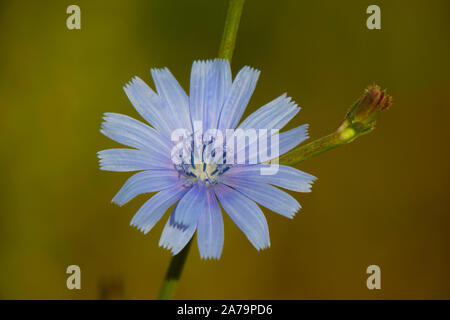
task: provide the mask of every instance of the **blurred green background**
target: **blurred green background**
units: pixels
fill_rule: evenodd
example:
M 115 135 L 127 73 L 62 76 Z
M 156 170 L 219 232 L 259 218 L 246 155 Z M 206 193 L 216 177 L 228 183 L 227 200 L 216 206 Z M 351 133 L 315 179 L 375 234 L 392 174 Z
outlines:
M 248 108 L 248 113 L 286 91 L 303 109 L 289 127 L 309 122 L 311 138 L 317 138 L 334 130 L 343 118 L 347 109 L 362 93 L 365 86 L 375 82 L 394 96 L 393 108 L 382 114 L 376 130 L 351 144 L 304 162 L 299 168 L 318 177 L 312 193 L 296 195 L 304 208 L 293 221 L 267 211 L 272 248 L 258 253 L 229 218 L 225 217 L 225 243 L 221 261 L 205 261 L 200 259 L 196 245 L 188 260 L 175 298 L 335 299 L 450 298 L 449 134 L 450 42 L 450 1 L 364 1 L 264 1 L 248 0 L 244 9 L 232 65 L 233 73 L 246 64 L 262 70 L 259 83 Z M 164 223 L 160 223 L 146 236 L 129 226 L 130 219 L 149 195 L 141 196 L 120 209 L 109 202 L 130 174 L 102 172 L 98 168 L 96 152 L 118 145 L 99 134 L 102 112 L 117 112 L 139 117 L 121 88 L 132 77 L 137 75 L 153 86 L 149 72 L 150 67 L 168 66 L 187 90 L 192 60 L 216 57 L 227 7 L 226 0 L 156 1 L 2 1 L 0 5 L 0 139 L 1 144 L 0 235 L 0 299 L 155 298 L 171 256 L 157 245 Z M 82 289 L 70 291 L 66 288 L 66 267 L 72 264 L 80 265 L 82 273 Z M 366 286 L 366 267 L 372 264 L 381 266 L 381 290 L 368 290 Z M 72 3 L 81 7 L 81 30 L 67 30 L 66 9 Z M 371 3 L 381 6 L 381 30 L 368 30 L 366 9 Z

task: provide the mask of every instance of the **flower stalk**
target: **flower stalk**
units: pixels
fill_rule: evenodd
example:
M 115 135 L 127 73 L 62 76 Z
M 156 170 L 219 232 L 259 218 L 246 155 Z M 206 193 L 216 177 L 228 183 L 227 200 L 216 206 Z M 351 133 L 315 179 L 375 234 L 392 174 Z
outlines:
M 192 238 L 181 252 L 173 257 L 170 264 L 162 286 L 161 287 L 158 298 L 160 300 L 168 300 L 172 298 L 176 289 L 176 286 L 181 275 L 190 247 L 192 243 Z
M 231 62 L 241 15 L 245 0 L 230 0 L 226 18 L 224 30 L 219 50 L 218 57 L 223 59 L 227 59 Z M 179 280 L 193 240 L 191 239 L 187 245 L 183 248 L 181 252 L 176 255 L 172 258 L 158 295 L 158 299 L 163 300 L 168 300 L 172 298 L 175 292 L 177 284 Z
M 223 34 L 219 49 L 218 58 L 228 59 L 231 65 L 231 60 L 234 50 L 237 33 L 242 12 L 245 0 L 230 0 Z

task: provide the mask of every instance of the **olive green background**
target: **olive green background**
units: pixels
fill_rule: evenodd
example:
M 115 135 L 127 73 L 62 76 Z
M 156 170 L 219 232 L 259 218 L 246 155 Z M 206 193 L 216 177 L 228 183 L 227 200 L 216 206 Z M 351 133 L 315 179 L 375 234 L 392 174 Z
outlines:
M 229 218 L 225 216 L 225 244 L 220 261 L 201 261 L 196 243 L 188 259 L 176 296 L 183 299 L 354 299 L 411 299 L 450 298 L 449 202 L 450 32 L 450 2 L 445 0 L 415 1 L 264 1 L 248 0 L 245 6 L 232 65 L 234 75 L 245 64 L 263 71 L 246 114 L 286 91 L 303 109 L 289 127 L 309 122 L 311 139 L 330 133 L 339 125 L 347 109 L 370 83 L 378 83 L 395 98 L 392 108 L 382 114 L 374 132 L 350 144 L 307 161 L 297 167 L 318 177 L 311 194 L 295 194 L 304 207 L 293 221 L 266 210 L 271 236 L 271 249 L 257 252 Z M 109 202 L 130 174 L 103 172 L 98 169 L 96 151 L 119 145 L 99 134 L 102 112 L 119 112 L 139 118 L 121 87 L 136 74 L 151 85 L 150 67 L 168 67 L 187 90 L 192 60 L 216 57 L 228 3 L 224 0 L 158 1 L 1 1 L 0 5 L 0 175 L 0 299 L 155 298 L 171 254 L 157 246 L 164 221 L 146 236 L 129 226 L 129 221 L 148 195 L 143 195 L 121 208 Z M 69 291 L 66 287 L 66 267 L 72 264 L 80 265 L 82 272 L 82 290 Z M 82 30 L 66 29 L 66 7 L 77 3 L 81 8 Z M 372 264 L 381 266 L 381 290 L 367 290 L 365 269 Z M 381 6 L 382 30 L 368 30 L 366 9 L 371 3 Z

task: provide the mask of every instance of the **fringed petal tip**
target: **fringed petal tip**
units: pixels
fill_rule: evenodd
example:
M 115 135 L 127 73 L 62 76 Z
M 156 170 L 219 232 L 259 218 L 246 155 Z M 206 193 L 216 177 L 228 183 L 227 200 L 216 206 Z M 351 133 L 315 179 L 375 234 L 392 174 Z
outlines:
M 167 250 L 171 252 L 172 256 L 175 256 L 180 253 L 185 246 L 186 245 L 182 246 L 182 247 L 175 244 L 173 244 L 169 242 L 163 242 L 163 244 L 160 240 L 159 247 L 160 247 Z
M 160 241 L 159 246 L 160 247 L 164 249 L 169 250 L 173 256 L 174 256 L 181 252 L 181 250 L 185 247 L 180 247 L 172 244 L 168 242 L 161 243 Z
M 302 172 L 304 175 L 304 185 L 305 187 L 300 190 L 297 191 L 300 192 L 305 193 L 309 193 L 312 191 L 312 187 L 314 183 L 318 180 L 318 178 L 310 174 Z
M 309 137 L 309 124 L 302 124 L 304 125 L 300 126 L 304 128 L 304 140 L 307 140 Z
M 191 65 L 198 64 L 204 64 L 202 65 L 211 64 L 220 64 L 224 63 L 229 65 L 229 61 L 226 59 L 218 58 L 214 58 L 212 59 L 202 59 L 194 60 L 193 64 Z
M 298 206 L 294 208 L 292 209 L 294 210 L 292 210 L 290 215 L 286 215 L 284 216 L 290 219 L 294 219 L 294 218 L 297 214 L 298 213 L 300 212 L 302 208 L 300 204 L 298 204 Z
M 121 207 L 125 204 L 123 203 L 118 202 L 114 197 L 111 201 L 112 204 L 117 205 L 120 207 Z
M 244 70 L 245 71 L 252 73 L 253 73 L 257 76 L 259 77 L 260 73 L 260 70 L 257 69 L 253 67 L 249 66 L 244 66 L 240 71 L 240 72 Z
M 196 229 L 196 224 L 192 225 L 185 229 L 181 229 L 171 224 L 171 218 L 169 218 L 164 228 L 159 242 L 159 246 L 169 250 L 175 255 L 179 253 L 187 244 L 192 237 Z
M 133 220 L 135 219 L 132 219 L 129 225 L 134 228 L 141 232 L 145 235 L 153 228 L 143 225 L 140 225 Z
M 216 256 L 217 255 L 212 255 L 200 254 L 201 259 L 204 260 L 208 261 L 209 260 L 213 261 L 214 260 L 219 260 L 221 256 L 221 252 L 220 254 Z
M 271 244 L 270 245 L 270 241 L 260 246 L 259 246 L 254 245 L 254 246 L 258 252 L 259 251 L 260 251 L 270 248 Z

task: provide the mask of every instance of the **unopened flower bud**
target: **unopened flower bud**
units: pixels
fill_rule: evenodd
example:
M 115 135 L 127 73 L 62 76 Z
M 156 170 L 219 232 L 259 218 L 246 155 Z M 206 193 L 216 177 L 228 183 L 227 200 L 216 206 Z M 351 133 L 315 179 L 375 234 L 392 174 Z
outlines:
M 392 98 L 386 94 L 385 90 L 381 90 L 377 85 L 372 85 L 367 88 L 365 93 L 349 110 L 344 121 L 339 128 L 338 131 L 341 135 L 341 140 L 351 140 L 358 135 L 370 132 L 375 126 L 376 118 L 379 112 L 388 108 L 392 102 Z

